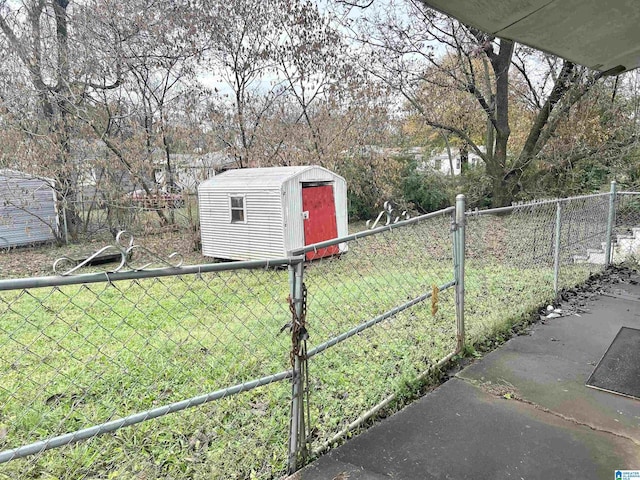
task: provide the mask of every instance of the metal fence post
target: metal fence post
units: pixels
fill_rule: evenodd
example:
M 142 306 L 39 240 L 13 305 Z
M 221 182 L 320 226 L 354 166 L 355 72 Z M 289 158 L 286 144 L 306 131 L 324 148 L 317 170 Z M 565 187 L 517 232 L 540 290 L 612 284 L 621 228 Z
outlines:
M 553 282 L 554 288 L 554 292 L 557 296 L 559 289 L 560 259 L 561 241 L 562 215 L 562 203 L 559 199 L 556 204 L 556 212 L 555 235 L 554 258 L 554 278 Z
M 65 244 L 68 245 L 69 243 L 68 232 L 69 232 L 68 228 L 67 213 L 67 202 L 66 197 L 63 201 L 62 212 L 63 221 L 64 233 Z
M 294 308 L 294 312 L 291 325 L 292 333 L 292 346 L 291 354 L 293 371 L 292 382 L 292 391 L 290 417 L 290 426 L 288 460 L 288 474 L 297 472 L 299 459 L 305 455 L 305 444 L 306 440 L 304 416 L 304 397 L 303 372 L 300 347 L 295 323 L 303 317 L 303 275 L 304 265 L 302 261 L 289 267 L 289 273 L 290 293 Z
M 464 283 L 465 277 L 465 248 L 466 244 L 465 229 L 465 196 L 461 194 L 456 196 L 456 203 L 454 233 L 454 261 L 455 291 L 456 309 L 457 343 L 456 349 L 459 353 L 464 349 L 465 341 L 464 306 L 465 287 Z
M 609 266 L 612 260 L 612 239 L 615 222 L 615 211 L 616 189 L 616 182 L 615 180 L 611 182 L 609 204 L 609 208 L 607 225 L 606 238 L 605 261 L 605 269 Z

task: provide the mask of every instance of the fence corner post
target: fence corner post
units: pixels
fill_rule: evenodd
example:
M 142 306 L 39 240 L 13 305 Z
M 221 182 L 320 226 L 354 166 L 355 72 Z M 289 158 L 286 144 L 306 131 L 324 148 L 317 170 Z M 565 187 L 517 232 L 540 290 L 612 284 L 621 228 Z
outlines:
M 466 246 L 465 227 L 465 195 L 459 193 L 456 197 L 455 219 L 453 245 L 454 247 L 454 265 L 455 287 L 456 320 L 457 338 L 457 342 L 456 349 L 458 353 L 464 351 L 465 341 L 464 306 L 465 288 L 465 250 Z
M 303 283 L 304 261 L 289 266 L 290 301 L 293 306 L 291 325 L 292 336 L 291 359 L 293 372 L 292 379 L 292 391 L 290 415 L 290 425 L 288 455 L 288 474 L 294 474 L 299 469 L 299 460 L 306 455 L 306 440 L 304 410 L 304 376 L 299 339 L 298 335 L 299 331 L 294 324 L 304 317 L 303 295 Z
M 609 202 L 609 209 L 607 223 L 606 237 L 605 260 L 605 268 L 609 267 L 609 266 L 612 261 L 612 239 L 614 230 L 615 220 L 615 211 L 616 189 L 617 185 L 615 180 L 611 182 Z

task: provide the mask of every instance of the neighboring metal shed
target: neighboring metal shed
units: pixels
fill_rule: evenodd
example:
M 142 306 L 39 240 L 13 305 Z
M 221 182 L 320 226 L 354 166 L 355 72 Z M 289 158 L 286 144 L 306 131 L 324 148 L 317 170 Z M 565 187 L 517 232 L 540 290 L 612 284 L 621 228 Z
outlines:
M 266 259 L 286 256 L 290 250 L 322 241 L 347 235 L 348 231 L 347 206 L 347 188 L 345 180 L 337 174 L 318 166 L 254 168 L 230 170 L 205 181 L 198 186 L 199 206 L 203 255 L 212 257 L 236 260 Z M 307 258 L 315 258 L 339 253 L 347 248 L 344 244 L 341 248 L 333 247 L 310 253 Z
M 58 218 L 55 194 L 52 180 L 39 178 L 17 171 L 5 169 L 0 169 L 0 248 L 17 246 L 53 240 L 55 239 L 54 231 L 58 231 Z

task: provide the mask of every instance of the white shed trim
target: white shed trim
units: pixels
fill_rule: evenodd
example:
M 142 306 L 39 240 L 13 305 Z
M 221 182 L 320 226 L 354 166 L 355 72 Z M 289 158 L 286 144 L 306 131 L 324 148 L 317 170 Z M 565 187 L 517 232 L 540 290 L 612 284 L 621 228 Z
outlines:
M 246 193 L 228 193 L 229 201 L 229 213 L 228 217 L 229 219 L 229 223 L 242 223 L 246 224 L 247 222 Z M 242 220 L 233 220 L 233 211 L 242 211 Z M 242 208 L 233 205 L 233 199 L 238 199 L 238 198 L 242 199 Z

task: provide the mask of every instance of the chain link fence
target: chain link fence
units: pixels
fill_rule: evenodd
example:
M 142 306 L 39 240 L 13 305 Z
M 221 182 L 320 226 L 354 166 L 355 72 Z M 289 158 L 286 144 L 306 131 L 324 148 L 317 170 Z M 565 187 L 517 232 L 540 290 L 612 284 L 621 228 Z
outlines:
M 592 274 L 602 270 L 607 263 L 607 239 L 613 212 L 611 199 L 613 194 L 598 194 L 586 196 L 536 202 L 515 206 L 467 213 L 467 269 L 465 278 L 466 298 L 466 323 L 471 342 L 481 342 L 510 327 L 512 323 L 523 320 L 544 303 L 552 303 L 558 292 L 583 282 Z
M 73 235 L 86 240 L 112 238 L 118 231 L 125 230 L 135 235 L 143 235 L 169 231 L 179 231 L 188 233 L 197 229 L 199 222 L 198 197 L 196 193 L 184 192 L 176 193 L 154 192 L 148 194 L 143 191 L 138 191 L 106 197 L 82 197 L 74 202 L 66 202 L 60 207 L 65 210 L 72 210 L 76 216 L 74 225 L 64 224 L 67 215 L 62 215 L 63 221 L 60 227 L 62 239 L 69 240 Z
M 613 218 L 615 212 L 611 194 L 600 194 L 568 199 L 560 204 L 560 239 L 557 284 L 556 291 L 565 288 L 570 288 L 585 281 L 590 275 L 602 271 L 610 262 L 611 254 L 607 252 L 607 242 L 613 223 Z
M 517 320 L 553 297 L 554 259 L 556 204 L 550 201 L 507 208 L 481 211 L 467 213 L 466 240 L 465 299 L 465 326 L 470 344 L 481 342 L 508 327 L 503 323 Z
M 291 317 L 286 299 L 289 293 L 287 272 L 262 262 L 239 269 L 237 265 L 206 265 L 188 268 L 189 274 L 169 270 L 87 275 L 26 280 L 27 287 L 7 290 L 12 281 L 2 281 L 0 297 L 0 366 L 3 380 L 0 386 L 0 461 L 11 461 L 0 466 L 1 478 L 229 478 L 270 477 L 286 469 L 288 401 L 290 388 L 287 382 L 261 387 L 241 396 L 229 396 L 234 390 L 247 390 L 256 385 L 289 378 L 289 339 L 278 332 Z M 115 429 L 156 417 L 163 417 L 128 429 Z M 71 444 L 47 452 L 41 451 L 64 442 Z M 19 447 L 30 444 L 32 448 L 21 451 Z M 188 409 L 215 399 L 219 401 Z M 94 436 L 114 429 L 109 435 Z M 23 453 L 37 453 L 18 459 Z M 76 432 L 97 425 L 93 430 Z M 74 443 L 83 437 L 91 440 Z M 171 411 L 179 412 L 164 418 Z
M 465 211 L 462 197 L 456 207 L 292 251 L 290 258 L 265 262 L 238 262 L 148 269 L 150 265 L 132 266 L 122 248 L 123 264 L 132 270 L 0 281 L 0 478 L 182 478 L 269 479 L 294 471 L 315 455 L 337 443 L 376 416 L 387 415 L 417 394 L 426 381 L 464 348 L 491 340 L 562 292 L 604 268 L 610 255 L 616 261 L 635 254 L 633 237 L 640 223 L 640 196 L 614 193 L 547 201 L 483 211 Z

